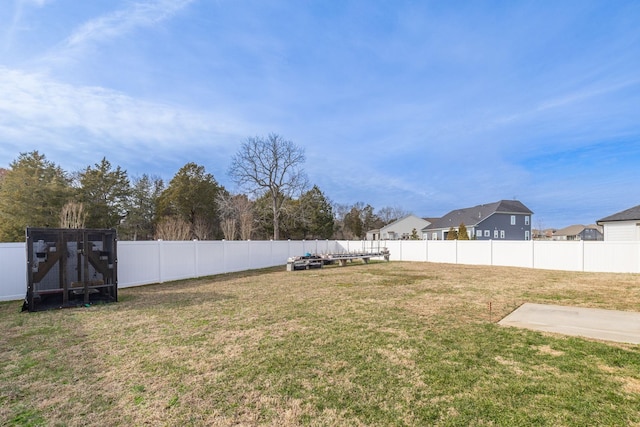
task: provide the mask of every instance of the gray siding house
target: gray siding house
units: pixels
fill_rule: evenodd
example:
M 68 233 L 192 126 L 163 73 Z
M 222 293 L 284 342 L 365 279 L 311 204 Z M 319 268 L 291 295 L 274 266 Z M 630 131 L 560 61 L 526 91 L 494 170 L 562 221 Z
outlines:
M 558 241 L 562 241 L 566 240 L 571 241 L 600 241 L 604 240 L 603 236 L 602 227 L 593 224 L 591 225 L 573 225 L 556 231 L 553 235 L 552 240 Z
M 461 224 L 465 224 L 470 239 L 483 240 L 531 240 L 531 215 L 534 213 L 518 200 L 502 200 L 497 202 L 452 211 L 421 230 L 424 240 L 446 240 L 450 228 L 457 230 Z

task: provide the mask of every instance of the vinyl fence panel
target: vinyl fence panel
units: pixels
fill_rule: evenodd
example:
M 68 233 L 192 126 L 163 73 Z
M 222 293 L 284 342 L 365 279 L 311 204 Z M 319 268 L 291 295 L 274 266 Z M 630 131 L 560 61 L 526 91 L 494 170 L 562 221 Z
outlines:
M 491 249 L 492 241 L 480 241 L 482 240 L 474 241 L 457 241 L 457 263 L 461 264 L 480 265 L 492 265 Z
M 160 247 L 157 241 L 119 241 L 117 245 L 118 255 L 118 287 L 125 288 L 125 287 L 157 283 L 161 281 Z
M 400 252 L 400 257 L 405 261 L 419 261 L 423 262 L 427 260 L 427 241 L 415 240 L 408 240 L 404 241 L 399 241 L 398 249 L 391 247 L 389 247 L 392 256 L 394 251 L 399 250 Z
M 491 250 L 492 265 L 501 266 L 525 267 L 530 268 L 533 268 L 534 250 L 534 241 L 492 241 Z
M 534 268 L 543 269 L 573 271 L 583 271 L 583 242 L 579 241 L 562 241 L 558 242 L 548 241 L 535 242 Z
M 584 242 L 584 271 L 597 272 L 632 273 L 640 273 L 640 243 L 636 242 L 620 241 L 616 242 Z
M 273 266 L 272 252 L 273 242 L 271 241 L 251 241 L 249 245 L 249 255 L 250 269 L 264 268 Z M 286 257 L 283 262 L 281 259 L 279 263 L 284 265 L 286 262 Z
M 26 292 L 27 273 L 26 270 L 27 266 L 26 243 L 5 243 L 0 245 L 0 301 L 5 300 L 17 300 L 25 298 Z
M 224 241 L 224 252 L 225 272 L 234 272 L 248 270 L 250 265 L 250 242 L 246 241 Z
M 196 253 L 194 241 L 159 241 L 160 249 L 161 264 L 160 268 L 161 274 L 160 281 L 164 282 L 183 279 L 187 278 L 196 277 Z
M 431 240 L 427 241 L 428 245 L 427 254 L 428 252 L 428 257 L 427 261 L 438 263 L 457 263 L 457 241 L 441 240 Z
M 197 244 L 197 270 L 198 276 L 206 276 L 225 273 L 224 256 L 224 249 L 225 241 L 199 241 Z

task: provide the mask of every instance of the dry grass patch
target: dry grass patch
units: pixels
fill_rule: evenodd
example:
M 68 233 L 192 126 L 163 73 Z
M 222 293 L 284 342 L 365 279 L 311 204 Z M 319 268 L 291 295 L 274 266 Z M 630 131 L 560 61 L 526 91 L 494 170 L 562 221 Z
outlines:
M 542 346 L 536 347 L 538 351 L 544 354 L 548 354 L 554 356 L 561 356 L 565 354 L 565 352 L 553 349 L 550 345 L 544 345 Z
M 496 326 L 496 322 L 524 302 L 556 304 L 638 311 L 640 304 L 640 275 L 572 273 L 511 268 L 392 262 L 292 272 L 279 268 L 120 290 L 120 303 L 85 308 L 35 313 L 19 313 L 19 303 L 0 303 L 0 425 L 405 425 L 630 425 L 640 423 L 640 346 L 612 344 Z

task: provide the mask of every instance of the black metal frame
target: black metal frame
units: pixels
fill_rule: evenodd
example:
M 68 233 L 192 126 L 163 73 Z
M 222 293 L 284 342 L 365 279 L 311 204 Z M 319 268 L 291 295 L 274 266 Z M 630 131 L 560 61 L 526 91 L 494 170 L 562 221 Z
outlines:
M 22 310 L 35 311 L 117 301 L 117 234 L 115 229 L 72 229 L 50 228 L 26 228 L 27 270 L 27 293 Z

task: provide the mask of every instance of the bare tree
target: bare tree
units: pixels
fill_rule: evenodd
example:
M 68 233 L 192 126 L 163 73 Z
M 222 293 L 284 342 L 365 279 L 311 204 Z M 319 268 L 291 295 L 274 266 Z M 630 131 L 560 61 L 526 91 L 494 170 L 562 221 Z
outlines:
M 253 229 L 253 222 L 254 218 L 253 209 L 253 203 L 245 194 L 231 195 L 225 191 L 218 194 L 216 198 L 216 203 L 219 217 L 221 218 L 221 226 L 226 240 L 233 240 L 238 233 L 242 240 L 250 240 Z M 233 230 L 231 227 L 233 224 Z
M 253 231 L 254 225 L 253 202 L 245 195 L 238 195 L 234 197 L 234 203 L 238 215 L 240 238 L 243 240 L 250 240 Z
M 221 228 L 225 239 L 228 240 L 233 240 L 235 239 L 236 231 L 236 220 L 233 218 L 226 218 L 221 221 Z
M 386 207 L 381 208 L 377 211 L 377 215 L 383 223 L 385 225 L 389 224 L 394 221 L 405 217 L 411 214 L 407 211 L 399 207 L 384 206 Z
M 169 241 L 184 240 L 189 240 L 191 236 L 191 228 L 189 223 L 178 217 L 173 216 L 164 218 L 161 222 L 159 222 L 156 228 L 156 239 L 169 240 Z
M 63 206 L 60 217 L 60 228 L 71 228 L 75 229 L 84 228 L 85 223 L 87 215 L 88 214 L 84 211 L 84 207 L 82 203 L 78 203 L 73 201 L 69 201 Z
M 257 196 L 267 193 L 270 199 L 273 216 L 273 237 L 275 241 L 279 238 L 279 226 L 280 216 L 287 200 L 291 199 L 295 193 L 303 190 L 307 185 L 307 178 L 301 167 L 305 160 L 304 150 L 293 143 L 276 134 L 270 134 L 267 138 L 261 137 L 251 137 L 244 142 L 238 152 L 232 159 L 229 174 L 237 184 Z
M 211 234 L 211 226 L 207 219 L 204 216 L 196 214 L 194 220 L 192 227 L 192 232 L 194 237 L 199 240 L 206 240 Z
M 346 233 L 345 220 L 351 208 L 352 207 L 346 204 L 335 203 L 333 206 L 333 212 L 335 216 L 335 230 L 334 234 L 335 238 L 343 239 L 346 238 Z

